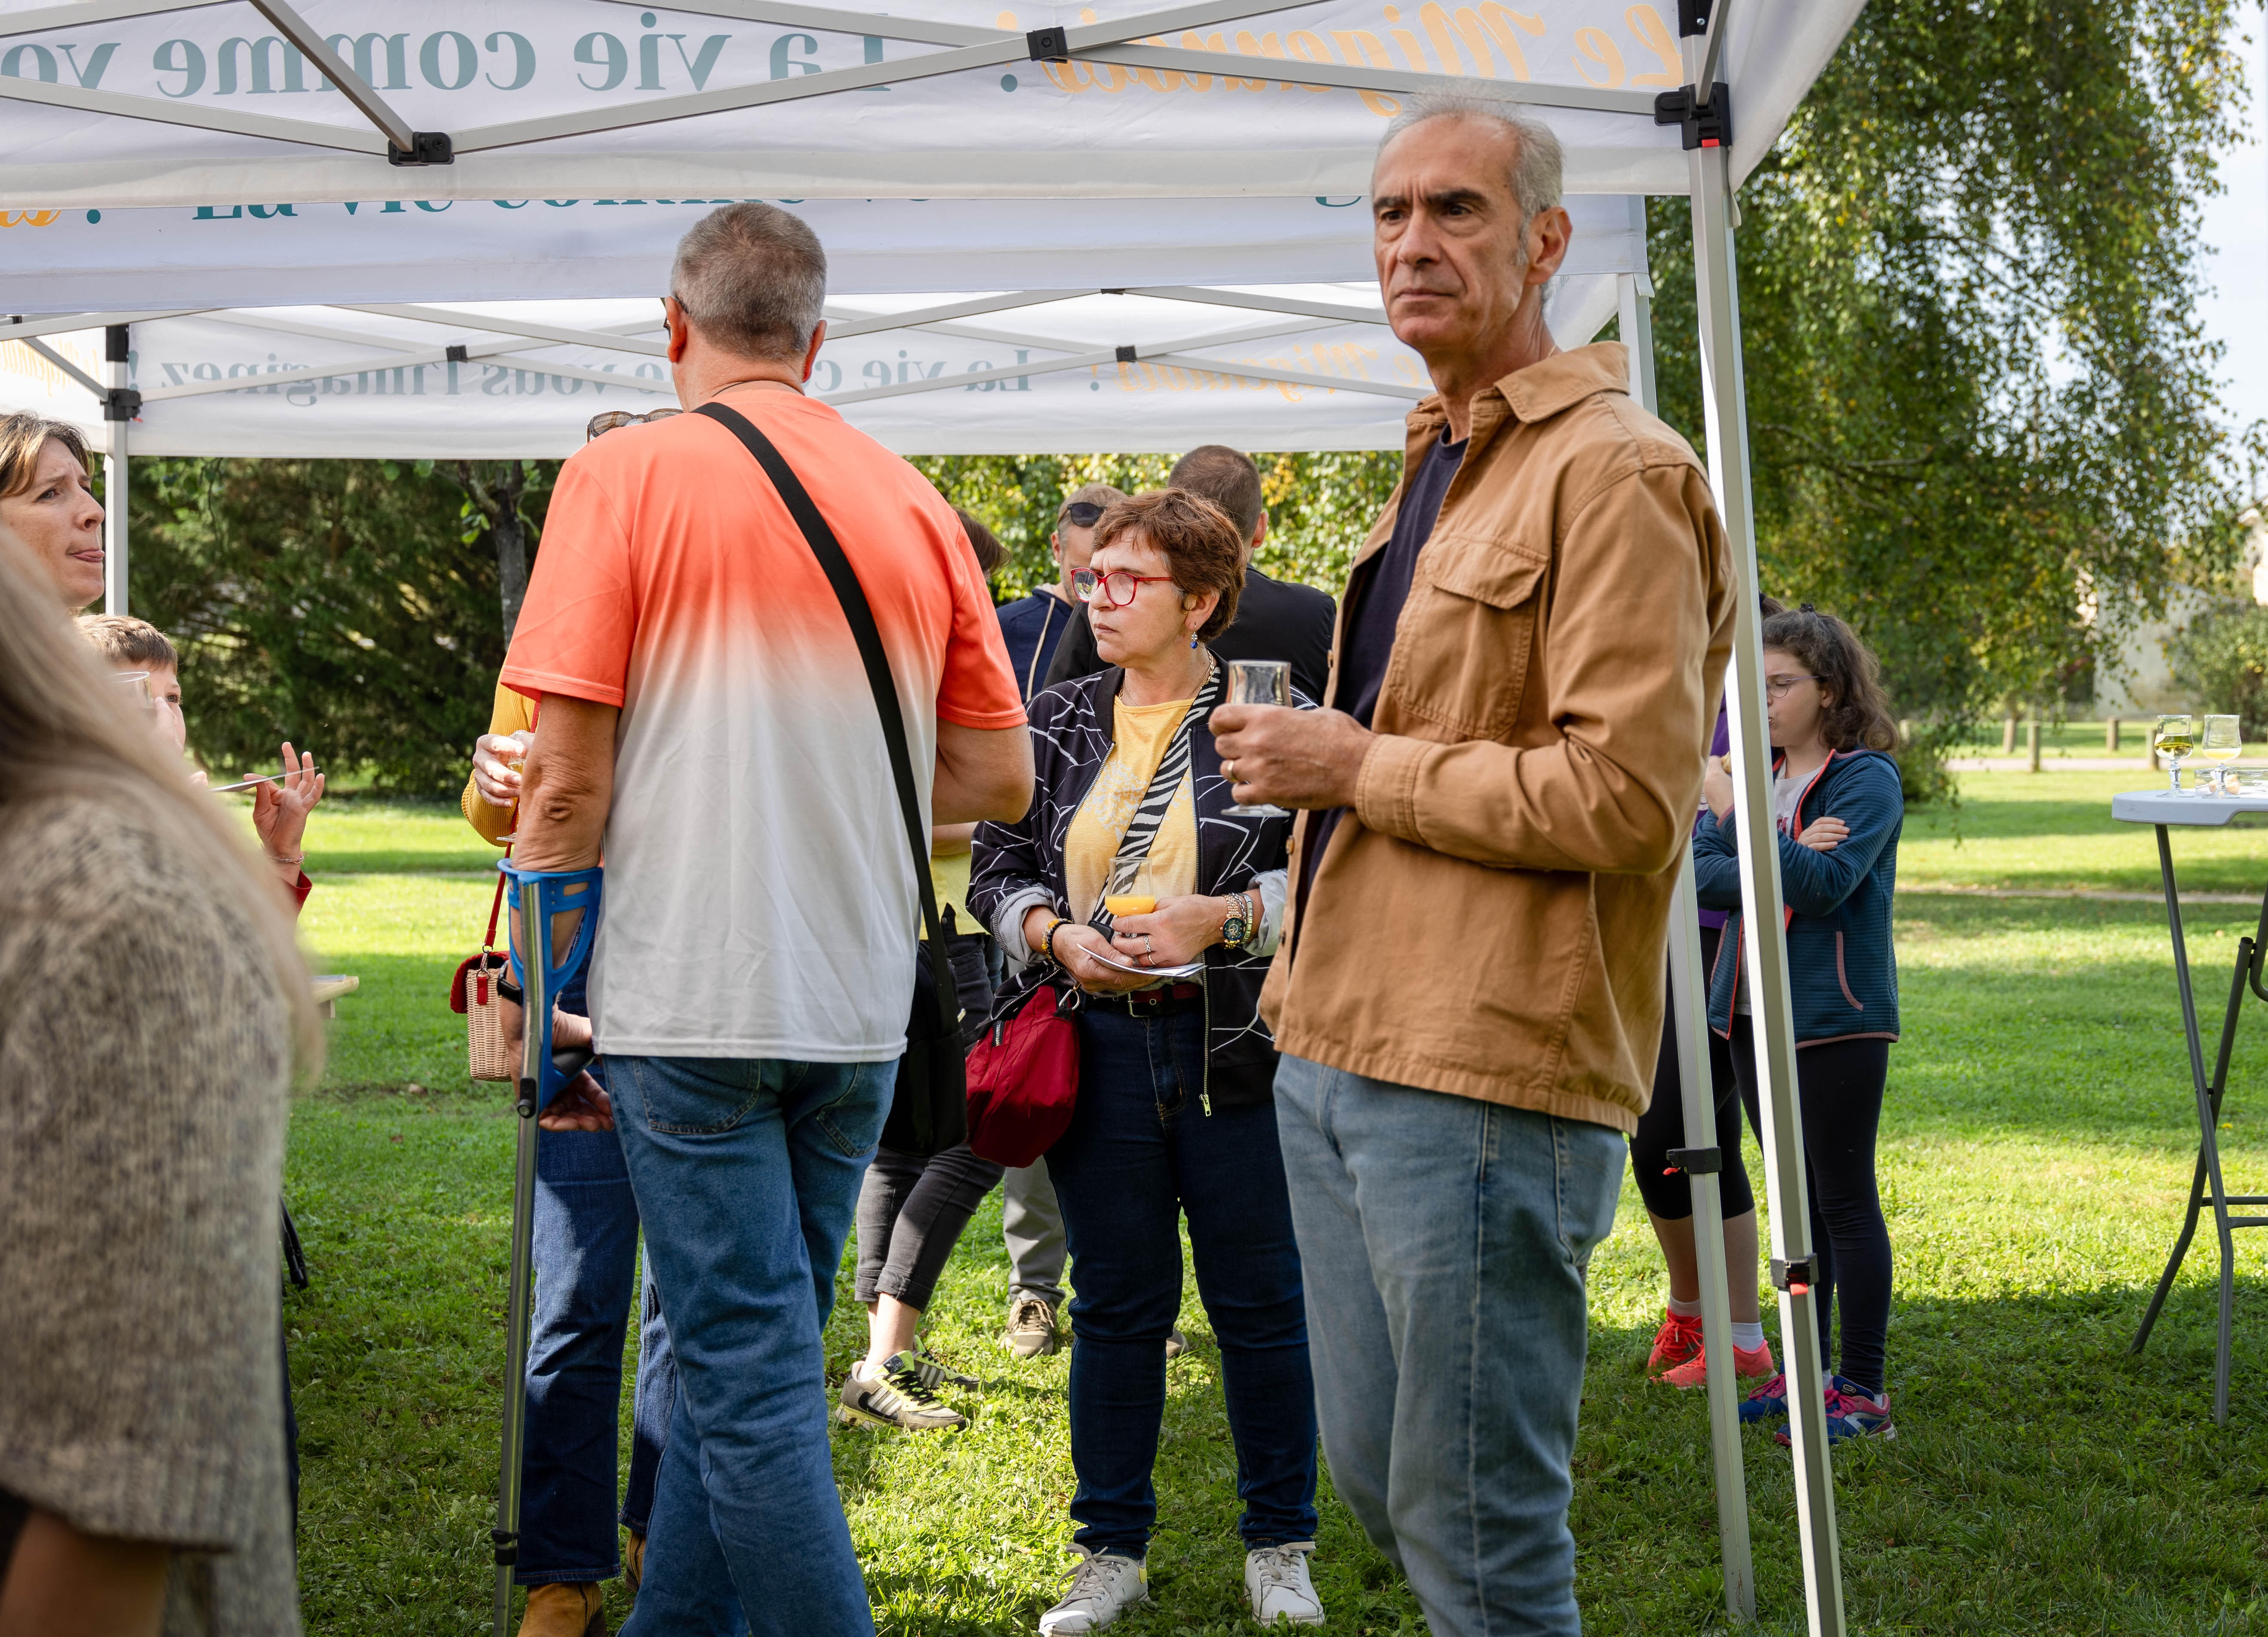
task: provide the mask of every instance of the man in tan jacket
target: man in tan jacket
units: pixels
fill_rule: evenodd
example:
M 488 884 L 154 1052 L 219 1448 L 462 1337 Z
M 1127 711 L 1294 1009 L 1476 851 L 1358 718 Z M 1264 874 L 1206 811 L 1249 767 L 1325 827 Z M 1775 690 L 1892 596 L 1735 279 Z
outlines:
M 1609 343 L 1559 353 L 1544 325 L 1541 296 L 1568 248 L 1557 140 L 1493 104 L 1422 101 L 1388 128 L 1371 188 L 1381 288 L 1395 334 L 1425 357 L 1438 393 L 1411 414 L 1404 480 L 1356 561 L 1341 611 L 1328 710 L 1223 707 L 1212 724 L 1239 798 L 1299 808 L 1292 915 L 1262 1004 L 1284 1053 L 1275 1098 L 1302 1261 L 1321 1421 L 1334 1483 L 1375 1541 L 1404 1569 L 1435 1634 L 1579 1632 L 1566 1508 L 1586 1344 L 1587 1255 L 1610 1228 L 1628 1135 L 1646 1102 L 1661 1024 L 1667 912 L 1695 810 L 1733 626 L 1732 567 L 1702 471 L 1688 444 L 1628 396 L 1624 349 Z

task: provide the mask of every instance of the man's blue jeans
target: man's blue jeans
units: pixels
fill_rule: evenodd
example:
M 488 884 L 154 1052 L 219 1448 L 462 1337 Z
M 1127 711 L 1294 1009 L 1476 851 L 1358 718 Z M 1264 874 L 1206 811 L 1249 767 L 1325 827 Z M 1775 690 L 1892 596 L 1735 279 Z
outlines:
M 863 1173 L 879 1137 L 895 1083 L 895 1061 L 857 1064 L 615 1056 L 607 1060 L 616 1127 L 645 1230 L 648 1260 L 676 1361 L 677 1391 L 651 1523 L 640 1598 L 622 1637 L 737 1636 L 744 1619 L 753 1637 L 864 1637 L 873 1631 L 866 1593 L 832 1472 L 821 1333 Z
M 1572 1636 L 1581 1629 L 1573 1591 L 1573 1541 L 1566 1519 L 1587 1332 L 1585 1276 L 1590 1252 L 1611 1228 L 1627 1144 L 1609 1127 L 1382 1082 L 1285 1055 L 1276 1077 L 1276 1110 L 1302 1263 L 1320 1417 L 1333 1484 L 1377 1545 L 1403 1571 L 1436 1637 Z
M 1092 1551 L 1144 1557 L 1157 1511 L 1152 1472 L 1166 1398 L 1165 1347 L 1180 1306 L 1183 1278 L 1179 1221 L 1186 1214 L 1199 1292 L 1220 1347 L 1223 1388 L 1244 1510 L 1240 1531 L 1248 1548 L 1314 1539 L 1317 1441 L 1300 1268 L 1272 1112 L 1265 1103 L 1201 1110 L 1206 1020 L 1201 1009 L 1140 1019 L 1098 1005 L 1081 1012 L 1079 1091 L 1071 1125 L 1046 1156 L 1065 1222 L 1075 1271 L 1069 1405 L 1078 1543 Z

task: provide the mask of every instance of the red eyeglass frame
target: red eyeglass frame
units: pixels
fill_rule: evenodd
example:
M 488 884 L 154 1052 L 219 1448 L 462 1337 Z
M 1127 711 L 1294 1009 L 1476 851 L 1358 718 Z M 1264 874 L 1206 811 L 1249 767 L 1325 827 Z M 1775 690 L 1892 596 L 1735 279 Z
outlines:
M 1115 570 L 1097 575 L 1092 569 L 1073 571 L 1073 585 L 1082 602 L 1093 605 L 1100 593 L 1104 606 L 1116 609 L 1131 606 L 1138 593 L 1138 584 L 1149 583 L 1174 583 L 1172 576 L 1138 576 L 1127 570 Z M 1110 594 L 1108 583 L 1111 578 L 1123 578 L 1134 583 L 1136 590 L 1122 600 Z

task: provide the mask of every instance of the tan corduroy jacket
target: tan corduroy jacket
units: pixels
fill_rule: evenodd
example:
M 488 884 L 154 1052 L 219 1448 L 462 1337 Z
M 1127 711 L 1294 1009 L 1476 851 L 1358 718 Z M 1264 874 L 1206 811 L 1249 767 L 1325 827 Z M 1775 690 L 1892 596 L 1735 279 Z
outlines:
M 1340 820 L 1277 957 L 1261 1005 L 1285 1053 L 1380 1079 L 1632 1130 L 1648 1099 L 1660 1039 L 1668 908 L 1692 825 L 1734 620 L 1733 567 L 1703 471 L 1688 444 L 1627 395 L 1625 349 L 1607 342 L 1548 357 L 1477 394 L 1469 449 L 1418 562 L 1379 700 L 1355 808 Z M 1410 415 L 1404 481 L 1357 557 L 1334 655 L 1333 697 L 1347 619 L 1418 462 L 1447 422 L 1438 396 Z M 1304 814 L 1296 832 L 1292 880 L 1314 819 Z

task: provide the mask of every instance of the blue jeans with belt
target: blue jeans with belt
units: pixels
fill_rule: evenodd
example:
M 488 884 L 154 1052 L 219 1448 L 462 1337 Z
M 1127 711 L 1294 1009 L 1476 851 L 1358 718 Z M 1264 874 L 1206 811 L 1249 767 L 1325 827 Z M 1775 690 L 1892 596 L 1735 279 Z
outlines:
M 1587 1347 L 1586 1271 L 1592 1250 L 1611 1228 L 1626 1147 L 1619 1133 L 1602 1126 L 1376 1080 L 1285 1054 L 1275 1079 L 1275 1105 L 1313 1327 L 1318 1408 L 1335 1487 L 1381 1551 L 1404 1573 L 1435 1637 L 1578 1637 L 1570 1472 Z
M 863 1174 L 874 1150 L 895 1087 L 896 1064 L 617 1056 L 608 1061 L 615 1123 L 646 1233 L 649 1268 L 668 1324 L 678 1384 L 659 1479 L 638 1602 L 622 1637 L 680 1637 L 749 1631 L 755 1637 L 872 1637 L 872 1613 L 832 1471 L 821 1336 Z
M 1314 1540 L 1315 1531 L 1316 1428 L 1301 1270 L 1272 1109 L 1265 1103 L 1201 1110 L 1206 1022 L 1201 1008 L 1141 1018 L 1097 1004 L 1081 1011 L 1079 1092 L 1070 1127 L 1047 1155 L 1074 1262 L 1069 1406 L 1079 1543 L 1092 1551 L 1142 1558 L 1157 1514 L 1152 1476 L 1166 1397 L 1165 1347 L 1180 1307 L 1183 1276 L 1179 1221 L 1186 1214 L 1199 1292 L 1219 1347 L 1226 1414 L 1237 1456 L 1241 1537 L 1248 1547 Z
M 515 1580 L 524 1585 L 600 1582 L 620 1574 L 616 1521 L 644 1531 L 661 1450 L 650 1422 L 666 1428 L 671 1377 L 666 1331 L 656 1323 L 643 1338 L 629 1494 L 616 1510 L 618 1424 L 626 1328 L 636 1286 L 639 1216 L 618 1139 L 613 1132 L 540 1132 L 533 1229 L 534 1289 L 522 1469 L 521 1543 Z M 583 1016 L 585 997 L 579 983 L 561 996 L 561 1009 Z M 592 1071 L 604 1084 L 608 1071 L 601 1062 Z

